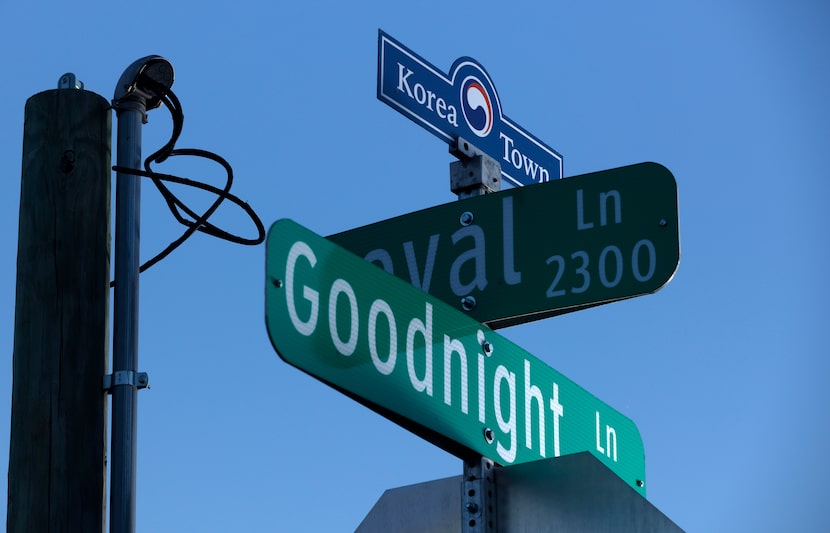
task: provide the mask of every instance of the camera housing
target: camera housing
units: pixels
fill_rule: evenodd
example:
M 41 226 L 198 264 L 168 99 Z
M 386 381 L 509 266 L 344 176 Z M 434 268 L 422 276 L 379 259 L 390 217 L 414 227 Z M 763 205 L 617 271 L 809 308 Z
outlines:
M 162 56 L 150 55 L 135 61 L 127 68 L 118 80 L 113 100 L 117 103 L 126 100 L 143 100 L 146 110 L 155 109 L 161 105 L 161 100 L 165 92 L 171 88 L 174 81 L 174 73 L 172 64 Z

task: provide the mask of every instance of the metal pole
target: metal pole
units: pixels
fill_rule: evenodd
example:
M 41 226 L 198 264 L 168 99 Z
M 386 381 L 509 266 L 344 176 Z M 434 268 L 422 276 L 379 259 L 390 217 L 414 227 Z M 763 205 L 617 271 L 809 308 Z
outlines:
M 115 533 L 135 533 L 136 481 L 137 390 L 148 386 L 147 374 L 137 372 L 138 360 L 138 307 L 140 259 L 139 253 L 140 221 L 140 176 L 118 171 L 116 178 L 116 213 L 115 272 L 113 346 L 113 373 L 105 378 L 105 386 L 112 394 L 110 532 Z M 146 119 L 146 111 L 160 106 L 161 96 L 156 92 L 163 88 L 169 88 L 173 82 L 173 66 L 161 56 L 149 56 L 138 60 L 128 67 L 119 80 L 113 101 L 118 121 L 117 166 L 139 170 L 141 163 L 141 128 Z
M 480 456 L 463 462 L 463 473 L 461 485 L 461 533 L 489 533 L 497 531 L 494 462 L 488 458 Z M 450 190 L 458 196 L 458 201 L 499 191 L 501 184 L 501 171 L 499 162 L 482 151 L 460 136 L 449 147 L 449 152 L 460 159 L 450 163 Z M 462 299 L 463 305 L 475 306 L 475 299 L 471 294 Z
M 139 230 L 140 218 L 140 177 L 118 172 L 116 178 L 116 218 L 113 361 L 111 459 L 111 498 L 110 531 L 114 533 L 131 533 L 135 531 L 135 497 L 137 405 L 137 388 L 133 378 L 137 369 L 138 349 Z M 118 130 L 117 147 L 117 166 L 140 169 L 141 149 L 141 128 L 146 108 L 142 98 L 119 101 L 117 108 Z

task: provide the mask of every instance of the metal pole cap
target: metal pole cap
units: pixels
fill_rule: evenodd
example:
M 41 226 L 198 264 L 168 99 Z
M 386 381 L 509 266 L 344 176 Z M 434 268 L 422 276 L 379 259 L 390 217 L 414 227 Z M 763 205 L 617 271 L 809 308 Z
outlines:
M 135 61 L 127 68 L 118 80 L 114 95 L 114 101 L 118 102 L 128 99 L 138 99 L 143 100 L 147 110 L 154 109 L 160 106 L 163 92 L 172 87 L 174 80 L 174 71 L 171 63 L 166 59 L 157 55 L 151 55 Z

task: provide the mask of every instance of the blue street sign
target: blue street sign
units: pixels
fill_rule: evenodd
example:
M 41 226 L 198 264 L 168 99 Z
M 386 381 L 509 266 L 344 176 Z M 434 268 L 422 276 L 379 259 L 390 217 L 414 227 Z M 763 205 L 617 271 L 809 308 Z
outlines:
M 452 143 L 460 136 L 500 163 L 504 179 L 517 186 L 539 183 L 563 177 L 562 156 L 504 115 L 493 82 L 482 66 L 472 58 L 462 57 L 456 60 L 447 75 L 379 29 L 378 82 L 378 98 L 448 143 Z

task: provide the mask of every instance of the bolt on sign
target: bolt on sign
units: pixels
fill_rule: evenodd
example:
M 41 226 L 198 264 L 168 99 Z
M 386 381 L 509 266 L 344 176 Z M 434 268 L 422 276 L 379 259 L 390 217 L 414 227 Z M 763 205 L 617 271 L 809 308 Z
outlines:
M 643 163 L 504 191 L 445 204 L 330 236 L 329 239 L 493 328 L 527 322 L 654 292 L 670 281 L 676 270 L 680 256 L 676 181 L 669 170 L 657 163 Z
M 643 444 L 636 424 L 548 365 L 462 312 L 289 220 L 279 220 L 269 230 L 266 247 L 266 325 L 272 345 L 283 360 L 372 409 L 427 440 L 460 457 L 487 456 L 503 466 L 588 451 L 645 497 L 645 464 Z

